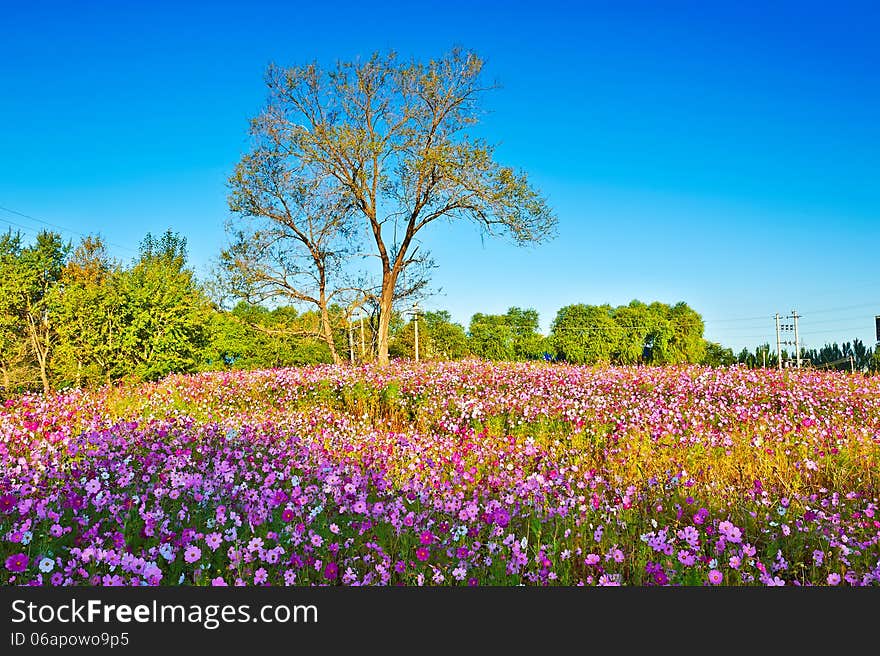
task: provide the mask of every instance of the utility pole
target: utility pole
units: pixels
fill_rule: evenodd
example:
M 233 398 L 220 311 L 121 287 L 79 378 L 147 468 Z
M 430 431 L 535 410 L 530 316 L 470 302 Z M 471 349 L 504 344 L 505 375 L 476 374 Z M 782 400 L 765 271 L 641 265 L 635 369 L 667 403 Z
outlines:
M 364 317 L 363 312 L 361 312 L 360 319 L 360 350 L 361 360 L 365 360 L 365 350 L 364 327 Z
M 796 310 L 792 310 L 792 315 L 794 322 L 795 349 L 796 353 L 796 367 L 799 369 L 801 365 L 800 346 L 799 340 L 798 325 L 798 315 Z
M 418 324 L 418 307 L 417 303 L 414 303 L 413 308 L 414 334 L 414 349 L 415 361 L 418 362 L 419 360 L 419 347 Z
M 849 356 L 851 367 L 851 374 L 855 373 L 854 372 L 854 358 L 852 354 Z
M 779 313 L 775 313 L 776 333 L 777 350 L 778 362 L 778 369 L 781 370 L 782 368 L 781 341 L 780 340 L 780 322 L 779 324 L 780 317 Z

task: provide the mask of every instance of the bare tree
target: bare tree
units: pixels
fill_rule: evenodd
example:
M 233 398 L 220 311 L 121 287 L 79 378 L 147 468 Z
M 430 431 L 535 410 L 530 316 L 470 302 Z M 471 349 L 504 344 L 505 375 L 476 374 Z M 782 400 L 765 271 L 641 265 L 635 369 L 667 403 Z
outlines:
M 234 294 L 251 302 L 282 298 L 300 305 L 314 306 L 319 316 L 319 324 L 313 333 L 327 344 L 334 362 L 342 362 L 335 345 L 330 307 L 338 303 L 348 314 L 365 294 L 357 287 L 345 284 L 343 272 L 355 242 L 351 224 L 352 206 L 336 185 L 328 185 L 326 177 L 297 175 L 297 168 L 290 165 L 289 157 L 278 133 L 263 129 L 262 123 L 254 123 L 256 145 L 254 151 L 244 156 L 230 179 L 229 207 L 239 218 L 226 224 L 232 242 L 221 254 L 221 265 L 226 274 L 225 281 Z
M 332 179 L 360 218 L 381 265 L 378 307 L 377 354 L 380 365 L 388 363 L 388 330 L 398 282 L 405 270 L 422 259 L 415 239 L 418 232 L 437 219 L 474 221 L 486 234 L 504 233 L 520 244 L 539 242 L 550 236 L 557 222 L 544 198 L 530 186 L 525 174 L 494 162 L 494 147 L 468 133 L 478 120 L 482 95 L 492 87 L 481 84 L 482 60 L 472 52 L 456 48 L 442 58 L 425 63 L 398 61 L 395 54 L 375 54 L 365 62 L 341 62 L 328 71 L 315 64 L 286 68 L 270 66 L 266 76 L 270 97 L 266 110 L 254 121 L 254 131 L 269 137 L 299 176 L 318 181 Z

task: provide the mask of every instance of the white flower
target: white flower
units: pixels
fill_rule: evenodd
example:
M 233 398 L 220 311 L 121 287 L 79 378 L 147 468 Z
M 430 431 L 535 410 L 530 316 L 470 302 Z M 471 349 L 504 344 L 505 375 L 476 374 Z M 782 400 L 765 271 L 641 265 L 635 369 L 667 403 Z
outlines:
M 38 566 L 40 571 L 44 573 L 48 573 L 54 568 L 55 564 L 54 560 L 47 557 L 43 557 L 40 561 Z

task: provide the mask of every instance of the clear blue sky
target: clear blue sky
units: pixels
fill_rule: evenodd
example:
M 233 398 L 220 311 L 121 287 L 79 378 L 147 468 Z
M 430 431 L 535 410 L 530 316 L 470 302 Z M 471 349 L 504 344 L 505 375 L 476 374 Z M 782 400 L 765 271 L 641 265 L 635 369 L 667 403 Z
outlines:
M 269 3 L 254 1 L 231 3 L 6 2 L 0 44 L 0 205 L 78 232 L 103 234 L 119 259 L 130 259 L 144 233 L 174 229 L 188 238 L 193 265 L 204 276 L 224 241 L 226 178 L 247 145 L 247 120 L 264 105 L 263 73 L 267 64 L 330 63 L 392 48 L 405 56 L 436 57 L 455 44 L 474 49 L 487 59 L 487 76 L 503 86 L 485 99 L 491 111 L 480 130 L 498 146 L 498 159 L 525 170 L 548 197 L 559 218 L 558 238 L 545 246 L 523 249 L 498 241 L 482 241 L 473 226 L 432 225 L 421 236 L 438 263 L 433 282 L 443 290 L 426 305 L 447 309 L 465 326 L 473 312 L 503 312 L 511 305 L 538 309 L 545 331 L 561 305 L 685 300 L 706 318 L 706 337 L 737 349 L 775 339 L 772 315 L 798 309 L 806 347 L 857 338 L 874 345 L 873 318 L 880 310 L 875 254 L 880 241 L 880 10 L 876 2 L 670 3 L 449 2 L 437 3 Z M 45 227 L 32 220 L 0 210 L 0 226 Z

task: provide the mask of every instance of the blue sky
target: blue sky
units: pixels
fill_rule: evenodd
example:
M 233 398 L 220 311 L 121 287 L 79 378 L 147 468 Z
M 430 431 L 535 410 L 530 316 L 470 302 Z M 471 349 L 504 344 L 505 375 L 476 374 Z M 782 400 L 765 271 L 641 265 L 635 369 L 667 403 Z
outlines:
M 503 312 L 512 305 L 537 308 L 545 331 L 560 307 L 569 303 L 687 302 L 706 319 L 706 337 L 737 349 L 775 339 L 772 315 L 797 310 L 806 347 L 855 338 L 874 344 L 873 316 L 880 313 L 880 290 L 873 260 L 880 237 L 880 13 L 877 3 L 663 3 L 479 3 L 263 3 L 19 3 L 4 6 L 4 37 L 0 45 L 0 206 L 61 226 L 68 234 L 100 232 L 120 259 L 131 259 L 143 234 L 172 228 L 187 237 L 193 266 L 204 276 L 225 240 L 226 178 L 247 146 L 247 120 L 261 109 L 265 98 L 262 76 L 267 64 L 331 63 L 391 48 L 408 57 L 437 57 L 455 44 L 474 49 L 487 60 L 486 75 L 502 86 L 488 96 L 481 134 L 498 145 L 498 159 L 528 172 L 559 215 L 558 237 L 546 245 L 524 248 L 482 239 L 474 226 L 431 225 L 421 236 L 438 264 L 433 281 L 441 291 L 425 305 L 448 310 L 465 326 L 473 312 Z M 0 209 L 0 229 L 14 223 L 34 231 L 45 225 Z

